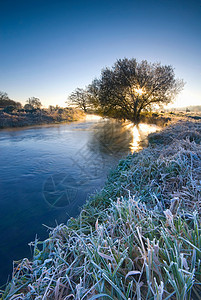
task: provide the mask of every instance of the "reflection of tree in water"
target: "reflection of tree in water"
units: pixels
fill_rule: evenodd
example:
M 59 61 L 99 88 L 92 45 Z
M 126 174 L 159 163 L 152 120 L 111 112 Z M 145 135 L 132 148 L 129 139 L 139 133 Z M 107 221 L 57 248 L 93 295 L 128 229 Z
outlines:
M 112 155 L 124 153 L 129 153 L 130 144 L 132 143 L 132 134 L 125 124 L 119 121 L 113 120 L 107 120 L 101 124 L 99 123 L 97 127 L 95 127 L 88 145 L 91 151 L 99 152 L 99 153 Z

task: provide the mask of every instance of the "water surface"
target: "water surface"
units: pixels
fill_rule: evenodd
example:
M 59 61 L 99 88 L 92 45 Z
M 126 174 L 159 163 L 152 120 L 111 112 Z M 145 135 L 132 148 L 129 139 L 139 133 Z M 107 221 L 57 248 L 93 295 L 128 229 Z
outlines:
M 103 185 L 111 168 L 115 166 L 120 158 L 125 157 L 128 153 L 138 150 L 140 141 L 144 140 L 145 145 L 147 134 L 156 130 L 156 126 L 140 125 L 138 130 L 130 124 L 125 124 L 112 120 L 88 117 L 85 121 L 59 125 L 41 126 L 19 129 L 0 130 L 0 233 L 1 237 L 0 258 L 0 284 L 5 283 L 12 270 L 12 261 L 31 256 L 31 252 L 28 243 L 34 240 L 37 232 L 38 239 L 45 239 L 48 235 L 47 227 L 43 226 L 55 227 L 57 223 L 66 223 L 69 217 L 76 216 L 89 195 L 100 189 Z

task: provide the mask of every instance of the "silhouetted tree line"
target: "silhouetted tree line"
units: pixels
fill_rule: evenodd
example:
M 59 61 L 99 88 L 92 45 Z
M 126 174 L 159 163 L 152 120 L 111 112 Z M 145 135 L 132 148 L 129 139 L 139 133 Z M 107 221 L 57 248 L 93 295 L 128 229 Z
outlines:
M 32 112 L 42 108 L 42 104 L 39 98 L 33 97 L 29 98 L 26 102 L 27 102 L 23 107 L 21 103 L 10 99 L 7 93 L 0 91 L 0 109 L 4 109 L 2 110 L 8 113 L 12 113 L 14 110 L 23 111 L 28 111 Z
M 49 106 L 49 108 L 41 108 L 42 104 L 39 98 L 33 97 L 29 98 L 24 106 L 24 108 L 20 103 L 10 99 L 6 93 L 1 92 L 0 97 L 0 128 L 7 128 L 29 126 L 41 124 L 50 124 L 55 123 L 76 121 L 82 119 L 85 115 L 81 110 L 75 109 L 71 107 L 62 108 L 57 105 L 55 106 Z
M 11 111 L 13 111 L 15 109 L 21 109 L 22 107 L 21 103 L 19 102 L 15 102 L 17 101 L 12 100 L 9 98 L 7 93 L 3 92 L 0 91 L 0 108 L 2 108 L 10 112 Z
M 129 59 L 126 58 L 117 60 L 111 68 L 106 68 L 102 69 L 100 79 L 95 79 L 84 89 L 78 88 L 69 95 L 67 103 L 82 109 L 86 112 L 91 110 L 104 116 L 127 119 L 137 124 L 140 120 L 141 113 L 144 111 L 150 110 L 156 105 L 160 107 L 173 101 L 178 94 L 183 89 L 184 85 L 183 80 L 176 79 L 173 67 L 169 65 L 167 66 L 160 63 L 150 63 L 145 60 L 138 62 L 135 58 Z
M 30 112 L 32 113 L 38 111 L 43 111 L 43 113 L 56 113 L 59 115 L 65 114 L 70 112 L 71 114 L 72 112 L 72 108 L 68 107 L 64 108 L 57 105 L 55 106 L 51 105 L 50 104 L 48 109 L 41 109 L 42 105 L 41 101 L 39 98 L 33 97 L 28 98 L 25 105 L 24 106 L 20 103 L 10 99 L 7 93 L 0 91 L 0 110 L 1 110 L 7 113 L 15 113 L 16 111 L 21 112 Z

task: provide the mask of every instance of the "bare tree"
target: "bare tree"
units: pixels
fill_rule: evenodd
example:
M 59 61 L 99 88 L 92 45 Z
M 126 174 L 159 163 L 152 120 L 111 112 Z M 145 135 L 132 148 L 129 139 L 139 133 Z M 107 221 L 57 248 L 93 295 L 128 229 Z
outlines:
M 10 99 L 7 93 L 0 91 L 0 108 L 6 108 L 8 106 L 13 106 L 15 110 L 16 109 L 20 109 L 22 106 L 20 102 L 15 102 L 15 101 Z
M 3 100 L 10 100 L 7 93 L 6 93 L 2 91 L 0 91 L 0 98 L 1 102 Z
M 26 101 L 28 105 L 29 104 L 33 109 L 40 109 L 42 105 L 42 104 L 39 98 L 33 97 L 30 98 Z
M 84 112 L 87 112 L 88 105 L 89 101 L 88 100 L 88 96 L 87 91 L 81 88 L 77 88 L 74 92 L 72 92 L 68 98 L 68 101 L 65 103 L 69 103 L 69 102 L 75 106 L 84 110 Z
M 100 79 L 93 82 L 97 88 L 93 87 L 95 92 L 94 95 L 96 99 L 98 99 L 99 103 L 103 110 L 104 114 L 108 116 L 125 118 L 130 120 L 136 124 L 140 122 L 140 115 L 143 110 L 151 109 L 155 105 L 162 105 L 167 104 L 174 100 L 177 94 L 183 89 L 184 84 L 183 80 L 175 79 L 174 69 L 170 66 L 163 66 L 159 63 L 149 63 L 145 60 L 139 63 L 134 59 L 128 59 L 126 58 L 122 60 L 120 58 L 113 66 L 112 68 L 106 68 L 102 70 Z
M 97 79 L 94 79 L 91 84 L 88 85 L 87 90 L 88 104 L 93 111 L 97 113 L 102 113 L 102 111 L 99 99 L 100 83 L 101 82 Z

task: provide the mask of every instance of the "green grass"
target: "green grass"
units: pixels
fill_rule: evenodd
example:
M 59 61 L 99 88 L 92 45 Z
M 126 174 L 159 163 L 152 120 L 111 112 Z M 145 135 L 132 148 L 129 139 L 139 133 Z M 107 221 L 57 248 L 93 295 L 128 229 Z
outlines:
M 186 300 L 191 299 L 201 299 L 201 224 L 200 219 L 201 209 L 201 149 L 200 140 L 201 124 L 193 122 L 179 122 L 150 137 L 150 146 L 146 149 L 129 156 L 124 160 L 120 161 L 118 166 L 110 175 L 104 189 L 99 193 L 91 196 L 76 219 L 71 218 L 67 225 L 62 224 L 51 230 L 49 238 L 42 242 L 36 241 L 32 243 L 34 255 L 31 261 L 24 259 L 14 266 L 12 279 L 1 295 L 1 299 L 128 299 L 151 299 L 155 300 L 164 299 Z

